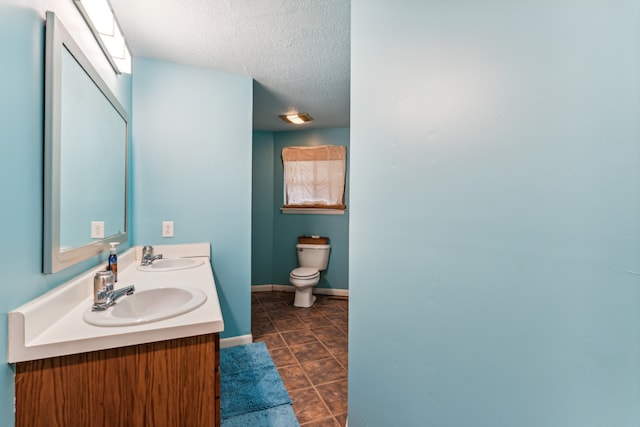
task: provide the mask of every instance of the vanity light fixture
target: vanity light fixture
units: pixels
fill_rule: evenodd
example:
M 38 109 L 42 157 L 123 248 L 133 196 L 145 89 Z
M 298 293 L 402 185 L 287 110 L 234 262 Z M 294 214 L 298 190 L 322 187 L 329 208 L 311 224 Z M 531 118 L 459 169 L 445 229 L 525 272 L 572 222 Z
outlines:
M 312 121 L 313 119 L 309 114 L 305 113 L 296 113 L 292 114 L 280 115 L 279 117 L 284 121 L 291 124 L 304 124 L 304 123 Z
M 130 52 L 126 44 L 125 38 L 115 17 L 108 0 L 73 0 L 90 29 L 109 62 L 116 73 L 131 73 L 131 57 Z

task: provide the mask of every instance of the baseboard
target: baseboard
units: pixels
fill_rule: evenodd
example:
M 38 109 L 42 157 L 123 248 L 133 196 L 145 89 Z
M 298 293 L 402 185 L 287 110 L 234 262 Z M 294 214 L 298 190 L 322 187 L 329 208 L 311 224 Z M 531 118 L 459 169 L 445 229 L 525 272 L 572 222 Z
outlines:
M 295 287 L 291 285 L 281 285 L 273 284 L 271 285 L 255 285 L 251 287 L 252 292 L 267 292 L 272 291 L 291 292 L 295 292 Z M 344 289 L 322 288 L 313 288 L 313 294 L 338 296 L 347 297 L 349 296 L 349 290 Z
M 224 338 L 220 339 L 220 348 L 227 348 L 242 345 L 250 344 L 253 342 L 252 333 L 247 335 L 237 336 L 228 338 Z
M 294 286 L 290 285 L 274 285 L 276 284 L 272 285 L 273 291 L 288 292 L 295 292 L 295 290 Z
M 273 286 L 275 285 L 255 285 L 251 286 L 251 291 L 254 292 L 269 292 L 273 290 Z
M 349 290 L 347 289 L 342 289 L 322 288 L 314 288 L 313 290 L 313 294 L 326 295 L 337 296 L 348 297 L 349 295 Z

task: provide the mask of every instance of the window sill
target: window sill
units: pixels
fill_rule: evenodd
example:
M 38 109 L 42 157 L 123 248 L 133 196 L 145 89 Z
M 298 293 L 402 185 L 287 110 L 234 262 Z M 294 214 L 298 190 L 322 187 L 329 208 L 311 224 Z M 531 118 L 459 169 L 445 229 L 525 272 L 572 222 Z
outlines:
M 315 208 L 292 208 L 282 207 L 281 209 L 282 213 L 287 214 L 306 214 L 329 215 L 344 215 L 347 209 L 337 209 Z

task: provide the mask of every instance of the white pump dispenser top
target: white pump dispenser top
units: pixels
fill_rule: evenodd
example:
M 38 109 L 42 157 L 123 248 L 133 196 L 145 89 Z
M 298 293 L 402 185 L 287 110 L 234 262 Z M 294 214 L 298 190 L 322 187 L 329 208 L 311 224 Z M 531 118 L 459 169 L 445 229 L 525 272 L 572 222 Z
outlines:
M 110 249 L 110 254 L 116 254 L 116 250 L 115 246 L 119 244 L 121 242 L 112 242 L 108 244 L 112 247 Z

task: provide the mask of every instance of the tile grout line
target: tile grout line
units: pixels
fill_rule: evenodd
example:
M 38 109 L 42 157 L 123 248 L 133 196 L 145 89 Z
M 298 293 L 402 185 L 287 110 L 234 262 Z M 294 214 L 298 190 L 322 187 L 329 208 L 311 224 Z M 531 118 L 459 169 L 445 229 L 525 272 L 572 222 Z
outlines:
M 342 414 L 334 414 L 320 391 L 318 387 L 337 383 L 349 378 L 343 378 L 331 381 L 321 384 L 314 384 L 311 378 L 296 355 L 292 350 L 292 346 L 285 338 L 284 333 L 299 330 L 308 330 L 314 338 L 316 343 L 318 341 L 327 352 L 328 357 L 316 360 L 333 360 L 343 369 L 348 372 L 348 366 L 344 365 L 326 344 L 326 340 L 321 339 L 308 323 L 308 318 L 316 317 L 312 314 L 306 318 L 299 317 L 297 313 L 291 313 L 292 317 L 289 316 L 288 310 L 282 310 L 287 313 L 286 318 L 290 318 L 295 319 L 302 324 L 301 328 L 288 331 L 282 331 L 275 325 L 275 321 L 285 319 L 277 318 L 274 312 L 278 310 L 280 305 L 289 308 L 287 301 L 281 298 L 274 298 L 270 297 L 264 301 L 260 298 L 252 299 L 252 304 L 258 305 L 261 312 L 265 313 L 266 317 L 262 317 L 257 323 L 262 324 L 266 319 L 270 324 L 269 332 L 263 335 L 277 335 L 284 346 L 273 350 L 286 349 L 296 362 L 291 364 L 280 366 L 280 368 L 291 366 L 295 366 L 302 371 L 309 386 L 300 388 L 294 391 L 312 388 L 321 401 L 329 416 L 323 418 L 308 421 L 304 425 L 318 421 L 332 419 L 334 422 L 339 423 L 337 416 Z M 318 316 L 323 318 L 322 326 L 316 326 L 316 329 L 324 327 L 333 327 L 345 335 L 348 343 L 348 331 L 346 331 L 338 324 L 321 308 L 317 308 Z M 332 307 L 330 314 L 348 314 L 348 307 L 346 311 L 341 307 Z M 313 342 L 292 345 L 293 347 L 312 344 Z M 341 320 L 340 324 L 345 324 Z M 336 340 L 343 338 L 339 337 Z

